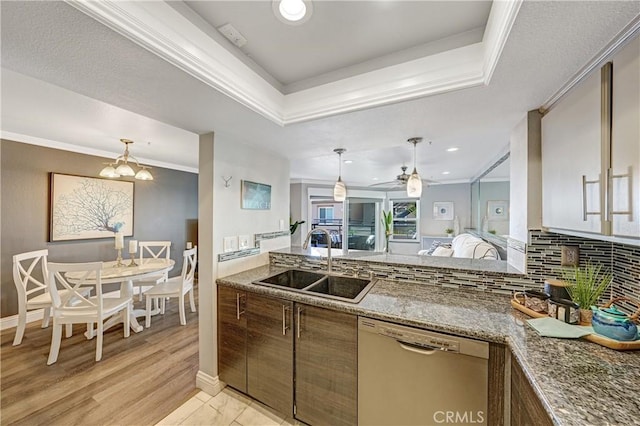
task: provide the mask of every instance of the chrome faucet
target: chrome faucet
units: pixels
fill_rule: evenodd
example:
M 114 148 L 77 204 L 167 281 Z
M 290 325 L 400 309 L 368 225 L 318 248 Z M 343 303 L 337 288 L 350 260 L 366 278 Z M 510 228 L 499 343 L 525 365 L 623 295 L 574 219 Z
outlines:
M 332 272 L 331 248 L 331 234 L 327 229 L 323 228 L 316 228 L 309 231 L 304 242 L 303 247 L 304 251 L 308 248 L 309 242 L 312 234 L 316 232 L 324 232 L 327 238 L 327 269 L 329 273 Z

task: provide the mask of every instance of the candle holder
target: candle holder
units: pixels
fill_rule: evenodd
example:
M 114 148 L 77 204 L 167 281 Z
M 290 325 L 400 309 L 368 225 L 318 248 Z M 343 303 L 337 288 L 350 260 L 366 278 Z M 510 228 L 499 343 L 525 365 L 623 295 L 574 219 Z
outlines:
M 123 262 L 122 264 L 123 257 L 122 259 L 122 249 L 120 248 L 117 249 L 117 254 L 116 265 L 115 263 L 114 267 L 120 267 L 125 266 Z
M 126 266 L 130 267 L 134 267 L 139 265 L 134 260 L 136 252 L 129 252 L 130 256 L 131 259 L 129 264 Z

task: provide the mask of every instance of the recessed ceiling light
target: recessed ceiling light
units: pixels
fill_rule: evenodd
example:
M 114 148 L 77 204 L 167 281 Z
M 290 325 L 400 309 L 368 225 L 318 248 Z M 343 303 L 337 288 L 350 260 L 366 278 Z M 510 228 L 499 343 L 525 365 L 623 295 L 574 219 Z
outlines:
M 454 152 L 459 150 L 459 148 L 457 147 L 450 147 L 452 148 L 448 148 L 447 151 L 450 152 Z
M 353 160 L 344 160 L 344 163 L 347 164 L 352 164 L 353 162 Z
M 313 10 L 312 3 L 308 0 L 273 0 L 272 4 L 272 8 L 275 15 L 280 21 L 290 25 L 299 25 L 307 21 L 310 17 Z
M 371 180 L 377 181 L 378 180 L 380 179 L 376 177 L 375 177 Z
M 445 171 L 441 173 L 444 175 L 447 175 L 451 173 L 449 171 Z

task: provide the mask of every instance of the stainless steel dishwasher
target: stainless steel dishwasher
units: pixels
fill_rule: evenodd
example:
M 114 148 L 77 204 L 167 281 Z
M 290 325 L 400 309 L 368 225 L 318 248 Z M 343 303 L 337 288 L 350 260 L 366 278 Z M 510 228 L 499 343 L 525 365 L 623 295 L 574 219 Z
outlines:
M 358 425 L 440 425 L 463 424 L 486 425 L 487 411 L 488 360 L 489 348 L 488 343 L 360 317 L 359 321 L 358 342 Z

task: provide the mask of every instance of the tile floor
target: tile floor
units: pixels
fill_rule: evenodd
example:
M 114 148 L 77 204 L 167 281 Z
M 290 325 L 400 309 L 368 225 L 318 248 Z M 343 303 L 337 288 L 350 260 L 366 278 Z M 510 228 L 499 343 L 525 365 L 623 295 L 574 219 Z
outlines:
M 304 425 L 294 419 L 285 419 L 273 410 L 226 386 L 220 393 L 213 397 L 201 391 L 169 415 L 159 422 L 156 426 L 190 425 L 188 426 L 204 425 L 227 426 L 239 426 Z

